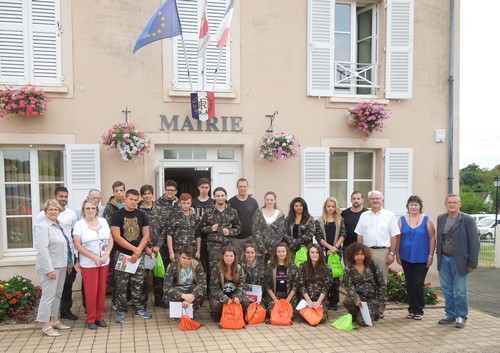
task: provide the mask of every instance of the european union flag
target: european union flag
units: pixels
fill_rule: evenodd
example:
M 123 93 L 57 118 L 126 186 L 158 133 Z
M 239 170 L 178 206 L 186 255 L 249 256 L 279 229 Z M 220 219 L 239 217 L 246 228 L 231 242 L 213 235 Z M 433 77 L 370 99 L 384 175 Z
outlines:
M 155 12 L 140 35 L 134 47 L 133 52 L 134 53 L 140 48 L 155 41 L 166 38 L 174 37 L 178 35 L 182 34 L 182 30 L 177 7 L 176 0 L 166 0 Z

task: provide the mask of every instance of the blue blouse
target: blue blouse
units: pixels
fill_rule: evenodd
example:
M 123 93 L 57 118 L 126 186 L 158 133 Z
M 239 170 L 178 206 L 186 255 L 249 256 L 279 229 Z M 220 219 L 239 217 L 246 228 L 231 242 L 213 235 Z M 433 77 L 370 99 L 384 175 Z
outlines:
M 405 261 L 412 263 L 426 263 L 430 252 L 430 242 L 427 227 L 428 216 L 424 216 L 422 223 L 418 227 L 414 228 L 410 227 L 404 216 L 401 219 L 402 226 L 401 233 L 400 254 L 400 258 Z

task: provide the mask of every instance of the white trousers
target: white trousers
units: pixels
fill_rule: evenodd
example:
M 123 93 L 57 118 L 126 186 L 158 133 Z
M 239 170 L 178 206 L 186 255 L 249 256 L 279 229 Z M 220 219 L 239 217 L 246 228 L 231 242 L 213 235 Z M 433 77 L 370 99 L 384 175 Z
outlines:
M 57 268 L 53 271 L 56 273 L 56 279 L 51 281 L 48 277 L 48 274 L 39 274 L 42 291 L 41 299 L 40 299 L 37 318 L 37 322 L 49 322 L 51 317 L 59 315 L 59 311 L 62 293 L 67 272 L 67 267 L 62 268 Z

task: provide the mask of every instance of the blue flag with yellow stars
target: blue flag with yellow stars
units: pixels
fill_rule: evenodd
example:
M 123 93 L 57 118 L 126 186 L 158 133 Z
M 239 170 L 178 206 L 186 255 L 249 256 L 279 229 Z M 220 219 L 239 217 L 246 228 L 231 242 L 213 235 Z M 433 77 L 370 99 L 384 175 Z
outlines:
M 182 30 L 177 7 L 176 0 L 166 0 L 155 12 L 138 38 L 133 50 L 133 54 L 142 47 L 153 42 L 161 39 L 173 37 L 182 34 Z

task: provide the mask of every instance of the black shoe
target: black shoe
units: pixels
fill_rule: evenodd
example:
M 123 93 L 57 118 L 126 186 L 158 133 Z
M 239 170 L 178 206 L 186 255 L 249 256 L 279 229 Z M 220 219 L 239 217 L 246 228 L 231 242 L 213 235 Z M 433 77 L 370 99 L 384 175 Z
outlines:
M 87 327 L 92 330 L 96 330 L 98 326 L 93 322 L 89 322 L 88 324 L 87 322 Z
M 103 320 L 96 320 L 95 323 L 96 326 L 101 327 L 106 327 L 108 326 L 106 322 Z
M 78 316 L 77 316 L 70 311 L 62 313 L 61 312 L 60 318 L 74 321 L 78 319 Z

